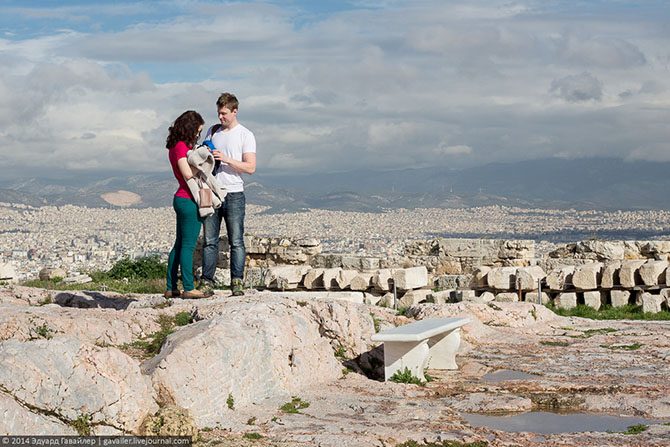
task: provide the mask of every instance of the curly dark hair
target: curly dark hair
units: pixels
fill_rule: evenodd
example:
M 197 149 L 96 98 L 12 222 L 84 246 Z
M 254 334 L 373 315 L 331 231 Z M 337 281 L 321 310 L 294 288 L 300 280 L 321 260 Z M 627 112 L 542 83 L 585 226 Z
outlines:
M 195 111 L 190 110 L 183 113 L 177 118 L 169 129 L 169 133 L 166 142 L 166 148 L 170 149 L 176 145 L 179 141 L 183 141 L 190 147 L 194 146 L 197 141 L 198 136 L 197 134 L 199 126 L 204 125 L 204 121 L 200 114 Z

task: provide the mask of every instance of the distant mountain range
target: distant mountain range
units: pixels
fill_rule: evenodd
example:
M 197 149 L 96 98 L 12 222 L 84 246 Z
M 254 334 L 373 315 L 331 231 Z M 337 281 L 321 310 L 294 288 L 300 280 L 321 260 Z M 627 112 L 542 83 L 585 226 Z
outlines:
M 563 159 L 554 158 L 503 164 L 499 163 L 458 170 L 434 167 L 388 171 L 356 171 L 302 175 L 284 175 L 259 172 L 246 180 L 247 203 L 270 206 L 269 212 L 294 212 L 311 208 L 374 212 L 392 208 L 440 207 L 447 208 L 495 205 L 564 209 L 568 208 L 614 210 L 670 209 L 670 163 L 631 161 L 608 158 Z M 0 181 L 0 201 L 22 203 L 36 206 L 72 204 L 93 207 L 113 207 L 101 198 L 102 194 L 122 190 L 139 194 L 143 200 L 138 207 L 170 206 L 176 183 L 169 170 L 160 173 L 138 174 L 97 178 L 91 174 L 63 179 L 31 178 L 18 182 Z

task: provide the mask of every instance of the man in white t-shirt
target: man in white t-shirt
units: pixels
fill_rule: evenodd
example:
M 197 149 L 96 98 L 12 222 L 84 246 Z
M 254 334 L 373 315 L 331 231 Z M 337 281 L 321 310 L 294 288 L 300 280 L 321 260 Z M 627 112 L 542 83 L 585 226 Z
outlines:
M 214 157 L 220 164 L 215 173 L 216 178 L 222 187 L 226 189 L 227 193 L 222 206 L 204 220 L 204 237 L 201 285 L 206 288 L 213 287 L 217 262 L 221 221 L 225 221 L 230 250 L 231 286 L 234 295 L 242 295 L 245 262 L 244 229 L 245 206 L 244 183 L 241 174 L 253 174 L 256 169 L 256 142 L 253 133 L 237 121 L 237 115 L 239 103 L 236 97 L 229 93 L 222 93 L 217 101 L 218 116 L 221 124 L 210 128 L 205 139 L 210 139 L 216 149 L 212 152 Z

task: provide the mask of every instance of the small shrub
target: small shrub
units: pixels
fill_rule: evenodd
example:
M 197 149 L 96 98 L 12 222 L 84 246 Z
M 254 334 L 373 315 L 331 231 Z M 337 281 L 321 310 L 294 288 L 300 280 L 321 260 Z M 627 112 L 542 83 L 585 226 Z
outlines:
M 177 326 L 185 326 L 193 322 L 193 317 L 190 312 L 183 311 L 178 313 L 174 316 L 174 321 Z
M 174 331 L 175 319 L 167 315 L 161 314 L 156 321 L 160 325 L 161 329 L 145 338 L 146 339 L 136 340 L 128 344 L 121 345 L 121 349 L 133 348 L 142 350 L 145 356 L 152 357 L 158 354 L 168 336 Z
M 91 416 L 85 413 L 79 415 L 77 419 L 71 422 L 71 426 L 75 429 L 80 436 L 91 436 Z
M 46 297 L 38 302 L 38 306 L 42 306 L 53 303 L 53 299 L 51 294 L 48 294 Z
M 132 279 L 161 279 L 165 278 L 167 271 L 167 265 L 159 260 L 159 256 L 150 256 L 133 260 L 125 258 L 117 262 L 106 274 L 107 277 L 114 279 L 121 279 L 125 278 Z
M 229 394 L 226 401 L 227 407 L 232 410 L 234 410 L 234 399 L 232 393 L 229 393 Z
M 304 401 L 301 398 L 293 396 L 291 402 L 286 403 L 280 407 L 280 410 L 288 414 L 299 414 L 301 409 L 309 408 L 310 404 L 308 402 Z
M 334 353 L 335 357 L 336 357 L 341 360 L 346 360 L 347 358 L 346 356 L 347 352 L 346 348 L 342 345 L 339 345 L 337 349 L 336 349 Z
M 374 327 L 375 333 L 378 333 L 381 329 L 381 323 L 379 319 L 372 313 L 370 313 L 370 315 L 373 321 L 373 325 Z
M 307 306 L 308 303 L 305 301 L 299 301 L 295 302 L 300 306 L 303 307 Z
M 262 439 L 264 437 L 258 433 L 254 432 L 244 433 L 243 437 L 247 439 L 254 440 Z
M 600 345 L 600 347 L 613 350 L 621 350 L 632 351 L 640 349 L 643 345 L 637 342 L 629 345 Z
M 399 370 L 394 373 L 389 380 L 398 383 L 414 384 L 422 386 L 426 385 L 422 380 L 412 374 L 412 373 L 406 366 L 403 370 Z
M 252 417 L 248 419 L 246 423 L 248 425 L 255 425 L 257 419 L 256 417 Z
M 617 329 L 607 327 L 605 328 L 591 329 L 584 331 L 582 335 L 577 336 L 573 336 L 573 338 L 589 338 L 598 335 L 602 335 L 614 332 L 617 332 Z
M 628 427 L 626 431 L 622 433 L 628 435 L 633 435 L 641 433 L 645 431 L 649 428 L 647 425 L 643 424 L 636 424 Z
M 43 338 L 49 340 L 53 338 L 53 330 L 44 322 L 41 326 L 37 326 L 30 330 L 31 334 L 36 334 L 30 337 L 34 339 L 39 338 Z

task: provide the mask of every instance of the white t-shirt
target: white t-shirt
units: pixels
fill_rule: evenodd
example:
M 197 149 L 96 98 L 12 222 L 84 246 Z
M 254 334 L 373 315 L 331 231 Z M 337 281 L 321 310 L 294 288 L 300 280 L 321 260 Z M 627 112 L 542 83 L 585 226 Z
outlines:
M 215 147 L 225 155 L 241 162 L 243 153 L 256 153 L 256 143 L 255 138 L 252 132 L 239 123 L 230 130 L 225 130 L 220 127 L 218 131 L 211 137 L 211 140 Z M 240 174 L 226 164 L 222 163 L 216 173 L 216 178 L 220 185 L 224 187 L 227 192 L 242 192 L 244 189 L 244 183 Z M 205 139 L 210 139 L 211 127 Z

